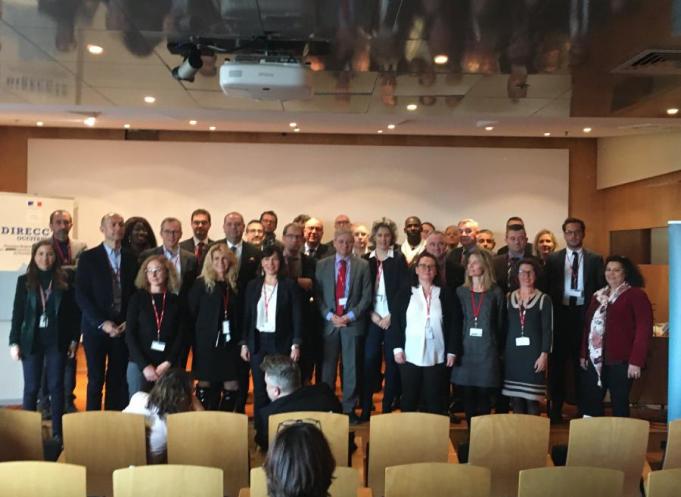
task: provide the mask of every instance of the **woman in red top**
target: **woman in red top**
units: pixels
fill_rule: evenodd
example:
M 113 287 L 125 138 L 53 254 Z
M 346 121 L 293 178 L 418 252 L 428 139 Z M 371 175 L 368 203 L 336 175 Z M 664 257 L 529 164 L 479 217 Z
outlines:
M 584 402 L 584 414 L 601 417 L 604 413 L 603 401 L 606 391 L 610 391 L 613 416 L 629 417 L 629 396 L 632 380 L 640 378 L 646 357 L 653 326 L 652 306 L 646 294 L 641 288 L 644 283 L 643 278 L 637 268 L 628 258 L 621 256 L 611 256 L 606 260 L 605 275 L 607 286 L 596 292 L 593 296 L 586 315 L 582 344 L 580 364 L 585 371 L 582 375 Z

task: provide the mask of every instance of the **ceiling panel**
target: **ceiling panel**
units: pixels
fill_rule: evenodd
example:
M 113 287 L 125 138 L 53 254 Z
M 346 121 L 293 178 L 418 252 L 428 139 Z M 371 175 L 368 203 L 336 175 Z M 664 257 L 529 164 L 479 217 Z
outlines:
M 149 91 L 142 91 L 137 89 L 115 88 L 98 88 L 98 91 L 117 106 L 134 107 L 140 107 L 145 106 L 158 108 L 193 108 L 197 107 L 196 103 L 185 90 L 178 90 L 156 89 Z M 156 99 L 155 104 L 148 105 L 143 102 L 146 95 L 153 95 Z
M 172 77 L 168 69 L 159 63 L 142 65 L 136 64 L 113 64 L 93 62 L 82 64 L 82 78 L 90 85 L 97 88 L 124 88 L 144 90 L 183 90 L 182 85 Z
M 271 111 L 282 111 L 283 107 L 280 101 L 261 101 L 245 98 L 229 97 L 221 92 L 203 91 L 188 91 L 192 98 L 197 102 L 199 106 L 205 109 L 222 109 L 227 110 L 260 111 L 264 110 Z
M 323 112 L 346 113 L 366 113 L 370 107 L 371 95 L 316 95 L 309 100 L 289 101 L 283 103 L 284 110 L 291 112 Z
M 528 98 L 520 99 L 514 102 L 506 98 L 474 97 L 467 95 L 453 111 L 453 115 L 458 116 L 491 116 L 496 118 L 505 117 L 529 117 L 551 102 L 547 99 L 532 99 Z

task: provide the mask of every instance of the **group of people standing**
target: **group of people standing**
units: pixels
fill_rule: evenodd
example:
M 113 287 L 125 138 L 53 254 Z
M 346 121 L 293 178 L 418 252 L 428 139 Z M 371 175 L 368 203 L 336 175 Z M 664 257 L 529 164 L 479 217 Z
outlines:
M 628 389 L 643 367 L 652 330 L 652 313 L 637 268 L 622 256 L 609 257 L 604 268 L 602 257 L 583 248 L 584 222 L 569 217 L 562 227 L 567 248 L 556 252 L 556 238 L 545 229 L 536 236 L 534 253 L 521 218 L 509 218 L 505 231 L 506 246 L 493 255 L 488 234 L 472 219 L 462 219 L 454 229 L 434 230 L 422 240 L 423 224 L 415 215 L 404 220 L 405 243 L 397 245 L 397 224 L 384 217 L 370 227 L 352 226 L 347 215 L 336 217 L 332 242 L 323 244 L 323 222 L 301 215 L 284 227 L 281 240 L 276 239 L 277 217 L 268 210 L 256 222 L 256 244 L 243 240 L 246 225 L 240 213 L 230 212 L 223 219 L 224 240 L 210 240 L 211 214 L 200 208 L 191 214 L 192 237 L 182 241 L 182 224 L 177 218 L 164 218 L 160 227 L 161 246 L 156 247 L 153 231 L 144 218 L 105 214 L 100 223 L 104 242 L 91 249 L 68 237 L 72 224 L 70 213 L 56 210 L 49 219 L 54 236 L 34 245 L 27 272 L 18 279 L 10 339 L 11 357 L 22 361 L 24 373 L 24 409 L 35 409 L 44 367 L 52 406 L 53 434 L 61 437 L 61 417 L 74 387 L 66 370 L 82 334 L 88 369 L 87 410 L 102 409 L 102 389 L 106 385 L 105 409 L 123 409 L 136 392 L 147 391 L 174 368 L 186 369 L 190 350 L 197 397 L 204 408 L 244 412 L 251 370 L 255 415 L 271 401 L 265 372 L 260 367 L 267 355 L 285 355 L 299 364 L 304 382 L 324 383 L 335 390 L 338 370 L 342 377 L 342 409 L 354 424 L 368 419 L 373 408 L 373 394 L 383 388 L 383 413 L 398 406 L 404 411 L 447 412 L 451 383 L 462 400 L 467 419 L 479 414 L 509 411 L 509 400 L 513 411 L 538 414 L 546 392 L 547 369 L 551 420 L 560 422 L 567 371 L 574 371 L 579 413 L 601 415 L 604 392 L 610 388 L 615 415 L 628 415 Z

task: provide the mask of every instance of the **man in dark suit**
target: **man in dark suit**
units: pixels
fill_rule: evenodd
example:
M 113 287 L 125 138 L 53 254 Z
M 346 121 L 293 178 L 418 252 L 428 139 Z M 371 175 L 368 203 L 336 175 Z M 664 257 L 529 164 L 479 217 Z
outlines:
M 215 242 L 208 237 L 208 235 L 211 225 L 211 217 L 208 211 L 200 208 L 191 213 L 191 225 L 193 232 L 193 237 L 180 242 L 180 248 L 189 252 L 193 253 L 197 261 L 197 276 L 200 275 L 203 265 L 205 255 L 209 246 Z
M 134 255 L 121 247 L 124 230 L 124 220 L 119 214 L 109 213 L 101 219 L 100 229 L 104 236 L 104 242 L 96 247 L 86 251 L 80 257 L 76 275 L 76 298 L 82 312 L 82 326 L 88 373 L 87 398 L 87 410 L 100 410 L 102 402 L 102 388 L 106 382 L 105 409 L 122 410 L 127 402 L 127 386 L 125 376 L 128 359 L 127 348 L 123 337 L 128 300 L 134 289 L 134 282 L 138 269 L 137 262 Z
M 446 265 L 447 283 L 450 288 L 455 289 L 463 284 L 465 273 L 465 265 L 468 255 L 478 249 L 477 240 L 477 234 L 479 230 L 479 225 L 474 219 L 463 219 L 458 222 L 460 248 L 459 246 L 449 251 L 447 256 Z
M 272 210 L 267 210 L 260 214 L 259 221 L 262 226 L 263 234 L 262 249 L 271 245 L 276 245 L 283 249 L 283 243 L 276 239 L 276 231 L 278 224 L 278 215 Z
M 261 365 L 267 387 L 267 392 L 271 402 L 260 410 L 254 421 L 256 443 L 265 451 L 268 447 L 268 431 L 269 419 L 271 415 L 289 412 L 306 411 L 331 412 L 341 413 L 341 405 L 334 393 L 325 383 L 306 386 L 301 386 L 301 375 L 297 364 L 288 357 L 283 355 L 271 355 L 266 357 Z
M 351 424 L 357 424 L 359 419 L 353 410 L 358 399 L 361 361 L 363 356 L 362 346 L 366 328 L 366 318 L 372 300 L 372 296 L 369 265 L 367 261 L 352 255 L 354 239 L 351 230 L 339 230 L 334 234 L 335 255 L 318 261 L 315 275 L 318 306 L 324 323 L 322 337 L 323 344 L 322 381 L 334 390 L 336 382 L 336 374 L 339 356 L 342 356 L 342 382 L 343 394 L 342 398 L 343 412 L 349 414 Z
M 524 223 L 523 219 L 517 216 L 513 216 L 508 218 L 506 224 L 506 230 L 513 225 L 520 225 L 524 227 Z M 533 252 L 533 243 L 526 242 L 524 250 L 524 256 L 528 257 L 532 256 Z M 503 255 L 507 254 L 509 250 L 509 246 L 507 245 L 500 248 L 497 252 L 498 255 Z
M 226 244 L 236 257 L 238 266 L 237 283 L 238 295 L 244 295 L 248 282 L 256 277 L 260 269 L 261 250 L 256 246 L 242 240 L 245 228 L 243 216 L 237 212 L 230 212 L 224 216 L 223 228 L 225 235 L 225 240 L 220 240 Z M 238 364 L 238 375 L 239 389 L 236 404 L 236 412 L 244 413 L 248 393 L 250 364 L 239 359 Z
M 333 252 L 328 245 L 321 243 L 324 233 L 324 227 L 322 222 L 316 218 L 311 218 L 305 222 L 303 235 L 304 239 L 303 253 L 317 261 L 331 254 Z
M 577 404 L 581 413 L 581 398 L 579 390 L 579 361 L 580 345 L 584 324 L 584 316 L 594 292 L 604 286 L 604 264 L 601 256 L 584 248 L 585 224 L 581 219 L 569 217 L 562 225 L 564 237 L 567 247 L 550 255 L 546 265 L 548 292 L 554 305 L 554 337 L 553 348 L 549 361 L 549 370 L 548 383 L 550 399 L 549 414 L 552 422 L 556 423 L 562 421 L 562 408 L 565 398 L 566 386 L 565 382 L 570 373 L 574 375 Z
M 507 227 L 505 238 L 507 250 L 505 254 L 495 256 L 493 260 L 493 265 L 496 282 L 505 294 L 513 291 L 519 288 L 518 275 L 518 270 L 520 261 L 525 258 L 532 258 L 538 261 L 533 255 L 526 255 L 527 238 L 524 226 L 520 224 L 514 224 Z M 538 288 L 543 289 L 545 285 L 543 276 L 538 273 L 535 285 Z
M 352 224 L 348 215 L 344 214 L 338 214 L 334 220 L 334 233 L 339 230 L 343 229 L 343 230 L 347 229 L 352 230 Z M 335 251 L 334 240 L 331 240 L 325 244 L 327 248 L 325 255 L 326 256 L 334 255 Z

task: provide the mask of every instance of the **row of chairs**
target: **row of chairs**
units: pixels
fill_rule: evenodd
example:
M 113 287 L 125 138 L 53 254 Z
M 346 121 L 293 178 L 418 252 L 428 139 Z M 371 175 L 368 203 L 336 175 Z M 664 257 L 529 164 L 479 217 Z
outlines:
M 417 463 L 386 468 L 386 480 L 385 497 L 491 497 L 491 470 L 483 467 L 442 463 Z M 223 497 L 224 493 L 222 469 L 185 465 L 154 465 L 114 470 L 112 479 L 113 497 Z M 584 496 L 619 497 L 623 490 L 624 472 L 610 469 L 585 467 L 554 467 L 524 470 L 520 472 L 517 497 L 580 497 Z M 86 497 L 86 470 L 84 466 L 46 462 L 23 461 L 0 463 L 0 494 L 16 497 Z M 646 484 L 646 497 L 677 497 L 681 486 L 681 468 L 650 472 Z M 371 489 L 360 487 L 359 473 L 355 468 L 338 467 L 329 493 L 330 497 L 372 497 Z M 239 497 L 267 497 L 266 479 L 262 468 L 254 468 L 251 472 L 251 487 L 240 490 Z

